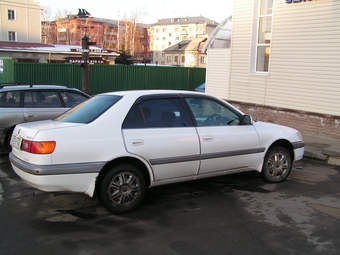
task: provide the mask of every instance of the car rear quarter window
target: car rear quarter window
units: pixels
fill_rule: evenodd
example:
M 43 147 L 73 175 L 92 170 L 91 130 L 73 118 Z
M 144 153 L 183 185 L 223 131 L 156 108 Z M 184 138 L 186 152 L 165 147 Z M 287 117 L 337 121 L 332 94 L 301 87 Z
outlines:
M 82 123 L 86 124 L 92 122 L 121 99 L 121 96 L 107 95 L 99 95 L 101 96 L 96 96 L 76 106 L 58 117 L 55 121 L 75 123 Z
M 70 107 L 71 108 L 87 100 L 88 98 L 81 94 L 76 92 L 68 91 L 61 91 L 61 95 L 65 104 L 66 107 Z

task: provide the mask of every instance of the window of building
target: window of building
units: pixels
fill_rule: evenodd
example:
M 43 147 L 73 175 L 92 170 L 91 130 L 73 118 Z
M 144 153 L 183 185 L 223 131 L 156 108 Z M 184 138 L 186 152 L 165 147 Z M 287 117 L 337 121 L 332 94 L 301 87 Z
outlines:
M 168 45 L 171 46 L 171 42 L 168 42 Z
M 175 58 L 174 62 L 177 63 L 178 63 L 178 56 L 175 56 Z
M 158 57 L 158 53 L 156 53 L 155 56 Z
M 175 32 L 179 32 L 179 28 L 175 28 Z
M 190 31 L 194 31 L 194 28 L 192 27 L 190 27 Z
M 166 37 L 163 37 L 162 40 L 166 40 Z
M 175 40 L 179 40 L 179 39 L 178 35 L 175 39 Z
M 156 41 L 160 40 L 159 39 L 159 37 L 156 37 Z
M 201 64 L 205 63 L 205 56 L 201 56 L 200 59 L 200 63 L 203 63 Z
M 8 40 L 11 41 L 17 41 L 17 37 L 16 34 L 18 34 L 14 31 L 9 31 L 8 34 Z
M 15 11 L 13 10 L 8 10 L 8 20 L 15 20 L 16 19 L 15 15 Z
M 165 55 L 165 53 L 160 54 L 162 55 L 163 58 Z
M 169 37 L 172 37 L 172 33 L 169 33 Z
M 162 32 L 166 32 L 166 28 L 164 28 L 163 27 Z
M 271 30 L 272 26 L 273 6 L 273 0 L 255 0 L 254 13 L 254 21 L 252 39 L 251 61 L 250 71 L 254 73 L 269 73 L 269 65 L 271 45 Z
M 172 57 L 170 56 L 166 56 L 166 61 L 167 63 L 171 63 L 172 59 Z
M 156 33 L 159 33 L 160 31 L 160 29 L 156 29 Z
M 182 56 L 181 58 L 181 62 L 184 63 L 185 61 L 185 56 Z

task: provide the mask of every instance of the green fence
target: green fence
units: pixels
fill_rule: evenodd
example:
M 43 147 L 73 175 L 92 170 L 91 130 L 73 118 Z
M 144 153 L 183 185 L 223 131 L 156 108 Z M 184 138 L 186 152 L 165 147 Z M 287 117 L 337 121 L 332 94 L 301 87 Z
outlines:
M 91 93 L 94 94 L 111 91 L 126 90 L 149 89 L 168 89 L 191 90 L 205 82 L 205 77 L 206 73 L 205 68 L 166 67 L 160 66 L 129 66 L 107 65 L 90 65 L 90 85 Z M 70 64 L 54 64 L 32 63 L 14 63 L 11 59 L 10 61 L 4 60 L 5 64 L 3 74 L 0 74 L 0 83 L 8 82 L 42 84 L 65 84 L 80 89 L 82 88 L 82 69 L 80 65 Z

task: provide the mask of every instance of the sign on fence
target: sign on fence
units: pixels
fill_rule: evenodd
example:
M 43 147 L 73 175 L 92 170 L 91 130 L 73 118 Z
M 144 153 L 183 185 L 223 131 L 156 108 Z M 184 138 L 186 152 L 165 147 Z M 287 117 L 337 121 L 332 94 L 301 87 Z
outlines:
M 4 66 L 4 62 L 2 58 L 0 58 L 0 74 L 3 74 Z

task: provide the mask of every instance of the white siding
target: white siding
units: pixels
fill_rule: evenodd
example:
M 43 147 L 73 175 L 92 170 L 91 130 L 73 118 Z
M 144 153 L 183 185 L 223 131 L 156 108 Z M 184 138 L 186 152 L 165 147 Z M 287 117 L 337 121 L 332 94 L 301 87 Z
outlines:
M 206 74 L 206 92 L 225 99 L 229 98 L 229 91 L 230 69 L 230 49 L 209 49 L 207 53 Z
M 231 67 L 229 96 L 225 99 L 292 109 L 327 114 L 340 115 L 340 0 L 310 1 L 288 4 L 283 1 L 274 1 L 274 11 L 269 75 L 258 75 L 250 73 L 250 60 L 251 40 L 253 21 L 253 0 L 239 0 L 234 2 Z M 215 90 L 215 88 L 210 88 L 208 83 L 208 90 Z
M 230 97 L 227 99 L 243 102 L 255 103 L 260 104 L 264 104 L 265 100 L 265 85 L 267 76 L 257 75 L 249 75 L 250 63 L 250 57 L 251 39 L 253 19 L 253 8 L 254 2 L 251 0 L 239 0 L 234 2 L 233 26 L 232 33 L 232 40 L 231 47 L 232 51 L 231 70 Z
M 340 115 L 340 5 L 340 1 L 336 0 L 325 0 L 323 1 L 316 1 L 304 2 L 297 4 L 286 4 L 282 1 L 275 1 L 272 43 L 272 55 L 270 61 L 270 76 L 268 80 L 266 92 L 266 104 L 281 107 L 292 108 L 297 110 L 317 112 L 327 114 Z M 277 88 L 281 88 L 279 92 Z

